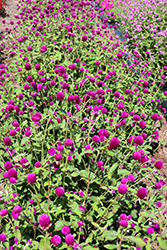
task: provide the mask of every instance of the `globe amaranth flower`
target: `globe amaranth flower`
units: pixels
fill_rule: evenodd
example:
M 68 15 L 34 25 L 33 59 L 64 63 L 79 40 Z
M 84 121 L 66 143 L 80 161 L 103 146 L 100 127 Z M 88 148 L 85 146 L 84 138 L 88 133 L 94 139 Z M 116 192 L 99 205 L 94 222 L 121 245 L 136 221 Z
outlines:
M 56 246 L 58 246 L 61 242 L 61 237 L 58 235 L 54 235 L 51 239 L 51 243 Z
M 134 152 L 132 158 L 135 160 L 140 160 L 141 159 L 141 155 L 140 152 Z
M 3 217 L 7 215 L 8 211 L 7 209 L 3 209 L 1 210 L 0 211 L 0 216 Z
M 62 234 L 64 235 L 68 235 L 70 232 L 70 228 L 67 226 L 63 226 L 61 230 Z
M 149 234 L 153 234 L 154 232 L 154 228 L 150 227 L 147 229 L 147 233 Z
M 59 153 L 58 152 L 55 156 L 55 160 L 57 161 L 61 161 L 62 159 L 62 155 Z
M 55 191 L 55 193 L 58 195 L 56 196 L 61 196 L 65 193 L 65 189 L 64 188 L 60 186 L 61 187 L 57 187 Z
M 79 227 L 83 226 L 84 225 L 83 221 L 78 221 L 78 223 L 77 223 Z
M 140 136 L 135 136 L 134 140 L 134 144 L 135 143 L 138 145 L 142 145 L 144 141 L 143 137 L 139 135 Z
M 110 149 L 117 149 L 117 148 L 119 145 L 119 139 L 117 137 L 113 137 L 110 141 Z
M 11 145 L 11 141 L 10 137 L 6 137 L 5 136 L 4 141 L 5 146 L 10 146 Z
M 28 183 L 32 183 L 36 182 L 36 175 L 33 173 L 29 173 L 27 176 L 27 181 Z
M 127 191 L 127 185 L 123 184 L 120 184 L 118 187 L 118 192 L 121 194 L 125 194 Z
M 4 167 L 6 171 L 7 169 L 7 171 L 12 168 L 12 163 L 8 161 L 6 163 L 5 161 Z
M 12 216 L 14 219 L 18 219 L 19 216 L 22 210 L 22 207 L 18 205 L 17 205 L 13 208 L 12 212 Z
M 155 168 L 157 168 L 159 170 L 163 168 L 163 162 L 162 161 L 158 161 L 154 164 Z
M 5 234 L 0 234 L 0 241 L 4 242 L 6 239 L 7 238 Z
M 56 95 L 56 99 L 60 101 L 62 101 L 63 100 L 65 96 L 63 92 L 58 92 Z
M 130 174 L 127 176 L 128 180 L 129 180 L 133 182 L 135 181 L 135 177 L 131 174 Z
M 40 214 L 38 221 L 40 226 L 42 230 L 47 229 L 49 229 L 51 225 L 50 218 L 47 214 L 42 214 L 41 216 Z
M 119 224 L 123 227 L 127 227 L 128 226 L 128 222 L 126 220 L 123 220 L 119 221 Z
M 48 154 L 51 156 L 55 155 L 56 151 L 54 148 L 50 148 L 48 151 Z
M 75 241 L 75 239 L 73 235 L 72 234 L 68 234 L 67 236 L 66 234 L 65 241 L 68 247 L 72 247 L 74 245 Z
M 85 35 L 82 36 L 82 41 L 87 41 L 87 36 Z
M 72 146 L 73 145 L 73 141 L 69 138 L 67 138 L 64 143 L 65 146 Z
M 93 151 L 93 147 L 92 146 L 88 144 L 88 145 L 85 146 L 85 151 L 89 150 Z M 94 153 L 86 153 L 87 156 L 90 156 Z
M 142 199 L 144 199 L 147 195 L 147 189 L 144 187 L 143 187 L 139 188 L 139 190 L 137 192 L 137 196 Z

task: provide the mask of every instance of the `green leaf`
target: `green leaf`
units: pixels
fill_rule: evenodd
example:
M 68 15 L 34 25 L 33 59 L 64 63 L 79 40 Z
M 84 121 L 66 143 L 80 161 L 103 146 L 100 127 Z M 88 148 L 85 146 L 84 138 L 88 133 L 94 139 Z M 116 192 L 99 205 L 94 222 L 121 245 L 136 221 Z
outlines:
M 167 242 L 165 240 L 160 237 L 156 238 L 158 239 L 159 246 L 164 250 L 167 250 Z
M 117 249 L 117 246 L 113 244 L 108 244 L 104 246 L 106 249 Z
M 86 246 L 82 249 L 87 250 L 94 250 L 95 248 L 93 247 L 89 245 Z M 100 248 L 96 248 L 97 249 L 98 249 Z
M 151 246 L 150 241 L 147 241 L 146 250 L 151 250 Z
M 126 238 L 133 242 L 137 243 L 140 247 L 144 247 L 146 244 L 145 243 L 141 238 L 132 236 L 126 236 Z
M 118 171 L 118 175 L 127 175 L 131 172 L 125 169 L 119 169 Z
M 111 175 L 115 170 L 118 166 L 118 163 L 116 163 L 118 162 L 114 163 L 110 169 L 108 174 L 108 178 L 111 179 Z
M 25 144 L 28 140 L 29 142 L 29 137 L 24 137 L 21 141 L 21 145 Z
M 55 231 L 57 231 L 61 230 L 62 227 L 66 225 L 66 222 L 64 221 L 57 221 L 55 225 Z
M 152 214 L 151 214 L 146 211 L 142 212 L 141 211 L 141 215 L 145 217 L 149 217 L 154 219 L 157 220 L 157 217 Z

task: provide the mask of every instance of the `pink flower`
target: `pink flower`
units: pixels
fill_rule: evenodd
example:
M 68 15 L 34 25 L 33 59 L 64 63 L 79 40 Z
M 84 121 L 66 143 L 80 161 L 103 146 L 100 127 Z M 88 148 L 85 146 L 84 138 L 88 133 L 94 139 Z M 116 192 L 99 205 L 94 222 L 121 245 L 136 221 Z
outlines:
M 5 234 L 0 234 L 0 241 L 4 242 L 6 239 L 7 238 Z
M 119 143 L 119 139 L 117 137 L 113 137 L 110 141 L 110 148 L 112 149 L 116 149 L 118 147 Z
M 73 235 L 69 234 L 65 237 L 65 241 L 68 247 L 72 247 L 74 245 L 75 241 L 75 239 Z
M 46 229 L 50 228 L 51 225 L 50 218 L 47 214 L 44 214 L 40 215 L 40 216 L 38 220 L 39 224 L 42 229 Z
M 159 170 L 163 168 L 163 162 L 162 161 L 158 161 L 154 164 L 155 168 L 157 168 Z
M 52 156 L 56 153 L 55 149 L 54 148 L 50 148 L 48 151 L 48 154 Z
M 56 192 L 57 196 L 61 196 L 65 193 L 65 189 L 64 188 L 60 186 L 61 187 L 56 188 L 55 194 Z
M 5 146 L 10 146 L 11 145 L 11 141 L 10 137 L 6 137 L 5 136 L 4 141 Z
M 123 184 L 120 184 L 118 187 L 118 192 L 121 194 L 125 194 L 127 191 L 127 185 Z
M 79 206 L 79 208 L 81 211 L 85 211 L 86 208 L 83 206 Z
M 137 192 L 137 196 L 142 199 L 144 199 L 147 195 L 147 189 L 144 187 L 143 187 L 139 188 L 139 190 Z
M 79 225 L 80 227 L 84 225 L 83 221 L 78 221 L 77 225 L 78 223 L 78 227 Z
M 33 173 L 29 173 L 27 176 L 27 181 L 28 183 L 32 183 L 36 182 L 36 175 Z
M 8 211 L 7 209 L 2 209 L 0 212 L 0 216 L 3 217 L 7 215 Z
M 134 144 L 135 143 L 138 145 L 142 145 L 144 141 L 143 137 L 139 135 L 140 136 L 135 136 L 134 140 Z
M 72 146 L 73 145 L 73 141 L 69 138 L 67 138 L 64 143 L 65 146 Z
M 133 157 L 134 160 L 140 160 L 141 159 L 141 155 L 140 152 L 134 152 L 132 157 Z
M 61 230 L 62 234 L 64 235 L 68 235 L 70 232 L 70 228 L 67 226 L 63 226 Z
M 61 242 L 61 237 L 58 235 L 54 235 L 51 239 L 51 243 L 56 246 L 60 244 Z
M 63 92 L 58 92 L 56 95 L 57 100 L 63 101 L 61 100 L 63 100 L 65 96 Z
M 123 227 L 127 227 L 128 226 L 128 222 L 126 220 L 123 220 L 119 221 L 119 224 Z
M 150 227 L 147 229 L 147 233 L 149 234 L 153 234 L 154 232 L 154 228 Z
M 85 151 L 90 150 L 94 151 L 93 150 L 93 147 L 90 145 L 86 145 L 85 147 Z M 90 156 L 94 153 L 85 153 L 89 156 Z
M 62 159 L 62 155 L 59 153 L 58 152 L 55 156 L 55 160 L 57 161 L 61 161 Z
M 8 161 L 6 163 L 5 161 L 4 167 L 6 171 L 7 169 L 7 171 L 12 168 L 12 163 Z
M 85 35 L 82 36 L 82 41 L 86 41 L 87 40 L 87 36 Z

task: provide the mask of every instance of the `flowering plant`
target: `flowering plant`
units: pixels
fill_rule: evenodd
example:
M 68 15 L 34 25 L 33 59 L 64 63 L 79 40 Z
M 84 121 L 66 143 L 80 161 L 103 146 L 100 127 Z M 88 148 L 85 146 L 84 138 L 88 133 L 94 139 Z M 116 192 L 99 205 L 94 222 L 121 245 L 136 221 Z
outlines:
M 114 40 L 108 33 L 107 24 L 100 25 L 94 21 L 96 15 L 91 2 L 83 1 L 35 1 L 26 0 L 21 2 L 22 9 L 20 15 L 16 16 L 17 22 L 12 31 L 7 31 L 12 41 L 11 47 L 6 47 L 8 56 L 14 58 L 10 66 L 0 65 L 1 102 L 0 151 L 0 176 L 4 187 L 0 198 L 0 243 L 2 249 L 39 249 L 43 250 L 66 249 L 77 249 L 90 250 L 96 248 L 100 250 L 107 249 L 151 249 L 151 243 L 156 242 L 157 247 L 166 243 L 166 236 L 167 212 L 163 204 L 166 200 L 165 177 L 160 173 L 164 166 L 162 161 L 155 161 L 151 155 L 154 151 L 153 142 L 159 147 L 163 144 L 159 134 L 159 129 L 163 123 L 163 117 L 159 102 L 165 99 L 167 92 L 161 92 L 161 86 L 157 86 L 150 64 L 145 70 L 144 61 L 137 56 L 132 56 L 122 42 Z
M 2 0 L 0 0 L 0 10 L 1 12 L 4 11 L 4 5 L 6 5 L 6 2 Z

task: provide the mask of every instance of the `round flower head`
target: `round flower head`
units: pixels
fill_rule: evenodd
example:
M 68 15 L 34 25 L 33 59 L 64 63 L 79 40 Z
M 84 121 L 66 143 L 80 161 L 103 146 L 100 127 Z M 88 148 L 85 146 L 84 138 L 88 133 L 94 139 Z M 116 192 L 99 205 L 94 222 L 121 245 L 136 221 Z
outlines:
M 119 224 L 123 227 L 127 227 L 128 226 L 128 222 L 126 220 L 123 220 L 119 221 Z
M 142 199 L 144 199 L 147 195 L 147 189 L 144 187 L 143 187 L 139 188 L 139 190 L 137 192 L 137 196 Z
M 147 229 L 147 233 L 149 234 L 153 234 L 154 232 L 154 228 L 150 227 Z
M 90 145 L 86 145 L 85 147 L 85 151 L 90 150 L 94 151 L 93 150 L 93 147 Z M 89 156 L 90 156 L 94 153 L 85 153 Z
M 68 247 L 72 247 L 74 245 L 75 241 L 75 239 L 73 235 L 69 234 L 67 236 L 66 234 L 65 241 Z
M 36 162 L 34 166 L 38 168 L 41 167 L 41 163 L 40 162 Z
M 56 152 L 57 151 L 53 148 L 51 148 L 48 150 L 48 154 L 51 156 L 53 156 Z
M 131 174 L 130 174 L 127 176 L 128 180 L 129 180 L 133 182 L 135 181 L 135 177 Z
M 7 171 L 12 168 L 12 163 L 8 161 L 6 163 L 5 161 L 4 167 L 6 171 L 7 169 Z
M 162 161 L 158 161 L 154 164 L 155 168 L 159 169 L 159 170 L 163 168 L 163 162 Z
M 32 69 L 31 68 L 31 64 L 30 63 L 26 63 L 25 65 L 25 69 L 28 70 Z
M 121 220 L 126 220 L 127 219 L 127 215 L 125 214 L 121 214 L 120 217 Z
M 27 176 L 27 181 L 28 183 L 32 183 L 36 182 L 36 175 L 33 173 L 29 173 Z
M 134 160 L 140 160 L 141 159 L 141 155 L 140 152 L 134 152 L 132 157 L 133 157 Z
M 78 223 L 77 223 L 79 227 L 83 226 L 84 225 L 83 221 L 78 221 Z
M 121 194 L 125 194 L 127 191 L 127 185 L 123 184 L 120 184 L 118 187 L 118 192 Z
M 64 188 L 63 187 L 60 187 L 56 188 L 55 194 L 56 192 L 57 196 L 62 196 L 65 192 Z
M 59 153 L 58 152 L 55 156 L 55 160 L 57 161 L 61 161 L 62 159 L 62 155 Z
M 5 146 L 10 146 L 11 145 L 11 141 L 10 137 L 6 137 L 5 136 L 4 141 Z
M 118 147 L 119 143 L 119 139 L 117 137 L 113 137 L 110 141 L 110 148 L 112 149 L 116 149 Z
M 5 234 L 0 234 L 0 241 L 4 242 L 6 239 L 7 238 Z
M 135 143 L 138 145 L 142 145 L 144 141 L 143 137 L 139 135 L 140 136 L 135 136 L 134 140 L 134 144 Z
M 0 211 L 0 216 L 3 217 L 7 215 L 8 211 L 7 209 L 3 209 L 1 210 Z
M 49 229 L 51 225 L 50 218 L 47 214 L 44 214 L 40 215 L 40 216 L 38 220 L 39 224 L 42 229 Z
M 61 242 L 61 237 L 58 235 L 54 235 L 51 239 L 51 243 L 56 246 L 60 244 Z
M 63 100 L 65 96 L 63 92 L 58 92 L 56 95 L 56 99 L 60 101 L 62 101 Z
M 85 35 L 82 36 L 82 41 L 86 41 L 87 40 L 87 36 Z
M 62 234 L 64 235 L 68 235 L 70 232 L 70 228 L 67 226 L 63 226 L 61 230 Z
M 73 141 L 69 138 L 67 138 L 64 143 L 65 146 L 72 146 L 73 145 Z

